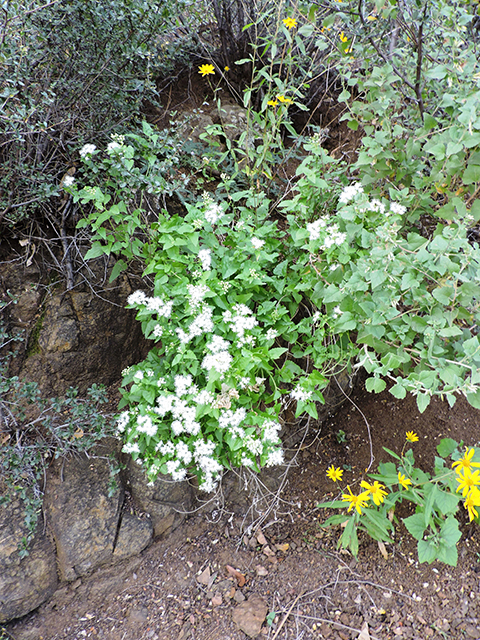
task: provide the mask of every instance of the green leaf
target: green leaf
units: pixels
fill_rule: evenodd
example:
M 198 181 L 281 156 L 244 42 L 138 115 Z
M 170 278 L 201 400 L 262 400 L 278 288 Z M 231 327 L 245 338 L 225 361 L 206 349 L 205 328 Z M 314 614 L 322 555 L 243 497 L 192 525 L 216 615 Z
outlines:
M 102 245 L 98 242 L 94 242 L 92 246 L 86 254 L 85 256 L 85 260 L 88 260 L 96 258 L 106 254 L 108 255 L 108 248 Z
M 470 184 L 476 183 L 480 181 L 480 165 L 473 164 L 469 164 L 465 170 L 462 177 L 463 183 L 467 185 Z
M 363 522 L 370 536 L 376 540 L 380 540 L 389 542 L 393 542 L 388 532 L 393 530 L 393 525 L 386 516 L 381 514 L 372 508 L 367 508 L 362 512 Z
M 453 515 L 449 515 L 441 527 L 440 532 L 441 543 L 449 547 L 455 545 L 460 539 L 462 534 L 459 529 L 459 523 Z
M 423 413 L 430 403 L 430 396 L 427 394 L 419 393 L 416 398 L 417 402 L 417 406 L 420 413 Z
M 474 393 L 468 393 L 466 397 L 469 404 L 473 407 L 477 409 L 480 409 L 480 390 Z
M 460 496 L 449 492 L 442 489 L 438 488 L 436 492 L 435 499 L 435 503 L 438 509 L 443 515 L 453 514 L 457 511 L 458 505 L 459 500 L 460 502 Z
M 427 527 L 426 527 L 423 513 L 417 513 L 413 515 L 402 520 L 403 521 L 407 529 L 412 536 L 417 540 L 421 540 Z
M 406 396 L 406 391 L 405 387 L 398 383 L 389 389 L 390 393 L 395 397 L 399 399 L 404 399 Z
M 358 539 L 355 520 L 354 516 L 351 516 L 348 521 L 343 533 L 339 541 L 343 548 L 349 548 L 354 556 L 357 557 L 358 553 Z
M 113 268 L 110 276 L 109 281 L 110 282 L 114 281 L 122 271 L 126 270 L 127 266 L 127 264 L 121 259 L 119 259 L 115 264 Z
M 443 438 L 437 446 L 437 451 L 439 455 L 443 458 L 450 456 L 455 450 L 458 446 L 458 443 L 454 440 L 450 438 Z
M 430 564 L 436 559 L 438 549 L 434 542 L 430 540 L 422 540 L 424 539 L 418 541 L 417 547 L 418 555 L 418 559 L 420 563 L 426 562 Z
M 424 519 L 424 523 L 425 527 L 428 527 L 433 509 L 433 505 L 435 501 L 437 492 L 437 484 L 427 483 L 424 490 L 424 494 L 426 498 L 425 504 Z
M 386 387 L 386 383 L 383 379 L 376 377 L 371 377 L 366 380 L 365 385 L 367 391 L 372 392 L 379 393 L 383 391 Z
M 456 546 L 448 546 L 441 543 L 438 549 L 437 557 L 439 561 L 453 567 L 457 566 L 458 558 L 458 552 Z

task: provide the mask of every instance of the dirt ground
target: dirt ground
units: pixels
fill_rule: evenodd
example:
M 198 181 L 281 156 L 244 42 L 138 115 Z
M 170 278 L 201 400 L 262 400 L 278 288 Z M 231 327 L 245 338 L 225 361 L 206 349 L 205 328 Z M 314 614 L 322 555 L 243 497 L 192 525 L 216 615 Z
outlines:
M 79 640 L 85 638 L 112 640 L 241 640 L 248 637 L 237 625 L 252 623 L 251 632 L 260 631 L 257 637 L 271 640 L 348 639 L 447 639 L 480 638 L 480 550 L 478 526 L 464 523 L 457 568 L 434 563 L 430 565 L 417 563 L 415 543 L 401 524 L 396 528 L 395 543 L 386 547 L 388 558 L 381 555 L 377 543 L 361 535 L 358 561 L 350 553 L 336 551 L 339 529 L 323 530 L 320 526 L 327 516 L 316 504 L 336 496 L 336 486 L 325 477 L 326 468 L 332 463 L 345 469 L 344 482 L 356 487 L 371 459 L 367 422 L 370 429 L 374 466 L 389 459 L 382 446 L 399 452 L 404 443 L 406 430 L 416 431 L 420 441 L 412 445 L 419 464 L 427 471 L 433 463 L 435 447 L 443 436 L 474 445 L 479 441 L 479 412 L 460 399 L 451 410 L 445 402 L 435 401 L 421 416 L 412 397 L 399 402 L 386 392 L 379 395 L 366 394 L 361 382 L 351 399 L 323 425 L 311 427 L 305 439 L 294 447 L 294 461 L 288 472 L 278 505 L 259 520 L 249 521 L 249 509 L 228 503 L 188 515 L 184 524 L 172 534 L 156 540 L 141 556 L 119 565 L 104 568 L 59 590 L 51 601 L 23 619 L 7 625 L 6 631 L 13 640 Z

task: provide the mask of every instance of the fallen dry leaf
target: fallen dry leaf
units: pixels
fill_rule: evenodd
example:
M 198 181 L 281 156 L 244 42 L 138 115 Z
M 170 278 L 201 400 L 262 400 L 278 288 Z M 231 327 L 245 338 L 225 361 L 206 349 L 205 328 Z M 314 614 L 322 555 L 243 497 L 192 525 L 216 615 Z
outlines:
M 262 577 L 264 577 L 268 575 L 268 571 L 265 567 L 261 565 L 257 565 L 255 568 L 255 569 L 257 576 Z
M 226 570 L 228 574 L 236 579 L 239 587 L 241 588 L 245 585 L 246 579 L 244 575 L 240 572 L 229 565 L 226 565 Z
M 388 553 L 384 544 L 383 541 L 377 541 L 380 552 L 384 558 L 384 559 L 388 559 Z
M 267 541 L 262 531 L 260 530 L 259 529 L 256 533 L 256 538 L 258 543 L 263 546 L 263 545 L 267 545 Z
M 364 622 L 361 629 L 360 635 L 358 636 L 358 640 L 370 640 L 370 637 L 369 630 L 367 622 Z
M 285 543 L 281 544 L 276 544 L 275 547 L 277 551 L 285 552 L 287 551 L 289 547 L 289 543 Z
M 275 556 L 275 553 L 268 545 L 264 547 L 262 551 L 265 556 L 269 557 Z
M 201 574 L 197 575 L 197 581 L 201 584 L 205 585 L 206 586 L 209 584 L 211 575 L 210 570 L 210 569 L 207 565 L 207 567 Z

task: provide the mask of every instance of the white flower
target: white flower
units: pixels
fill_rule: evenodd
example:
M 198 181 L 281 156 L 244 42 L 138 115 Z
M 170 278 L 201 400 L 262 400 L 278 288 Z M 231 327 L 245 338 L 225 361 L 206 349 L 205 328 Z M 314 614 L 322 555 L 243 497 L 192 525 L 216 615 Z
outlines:
M 245 448 L 253 455 L 260 455 L 263 450 L 263 446 L 262 442 L 258 439 L 248 435 L 245 439 Z
M 203 270 L 206 271 L 210 270 L 211 266 L 211 251 L 208 249 L 203 249 L 198 252 L 198 257 L 201 261 Z
M 318 323 L 321 317 L 321 315 L 320 311 L 317 311 L 313 314 L 312 319 L 312 323 L 314 324 Z
M 266 464 L 267 467 L 274 466 L 282 464 L 284 460 L 284 456 L 283 451 L 282 449 L 276 449 L 272 451 L 268 455 L 267 459 Z
M 300 401 L 306 401 L 310 399 L 312 395 L 312 391 L 307 391 L 300 386 L 298 386 L 290 394 L 295 400 Z
M 211 341 L 206 347 L 213 353 L 217 353 L 221 351 L 227 351 L 231 345 L 231 343 L 225 340 L 221 337 L 217 335 L 213 335 Z
M 122 451 L 125 453 L 129 454 L 136 453 L 140 453 L 140 449 L 138 443 L 127 443 L 123 446 Z
M 220 218 L 225 214 L 221 206 L 215 203 L 210 203 L 204 214 L 206 221 L 213 225 L 217 223 Z
M 137 417 L 137 423 L 136 427 L 138 432 L 143 433 L 150 437 L 156 436 L 157 431 L 157 427 L 153 423 L 149 415 L 147 415 Z
M 165 303 L 162 298 L 158 297 L 152 297 L 150 298 L 146 298 L 146 307 L 149 312 L 156 313 L 159 317 L 163 317 L 167 318 L 170 317 L 172 311 L 173 305 L 172 301 Z
M 63 180 L 63 187 L 68 187 L 72 186 L 75 181 L 75 179 L 73 176 L 67 175 Z
M 176 396 L 170 395 L 159 395 L 156 401 L 158 406 L 153 411 L 162 417 L 167 413 L 171 411 L 175 397 Z
M 115 141 L 111 141 L 107 146 L 107 153 L 109 153 L 110 154 L 119 149 L 121 149 L 122 145 Z
M 263 424 L 263 435 L 262 439 L 265 441 L 276 442 L 279 440 L 278 432 L 282 429 L 280 424 L 272 420 L 266 420 Z
M 163 455 L 173 455 L 175 452 L 175 445 L 170 441 L 169 441 L 165 443 L 162 442 L 158 443 L 156 447 L 156 451 L 158 451 Z
M 141 304 L 144 305 L 146 304 L 148 299 L 144 292 L 139 290 L 131 294 L 127 299 L 127 303 L 132 306 Z
M 180 435 L 184 430 L 184 426 L 181 421 L 177 419 L 177 420 L 172 421 L 171 426 L 172 432 L 176 435 Z
M 143 372 L 139 370 L 134 375 L 134 379 L 137 380 L 143 380 L 144 376 L 144 374 Z
M 253 237 L 251 241 L 254 248 L 257 250 L 261 249 L 264 246 L 265 242 L 265 241 L 255 237 Z
M 198 393 L 196 397 L 193 398 L 194 402 L 195 402 L 200 405 L 209 405 L 213 404 L 214 400 L 214 397 L 212 393 L 204 389 Z
M 96 146 L 92 144 L 85 144 L 79 152 L 81 157 L 84 158 L 88 155 L 92 154 L 96 150 Z
M 117 429 L 118 433 L 123 433 L 130 419 L 130 415 L 128 411 L 123 411 L 120 415 L 117 420 Z
M 371 211 L 383 213 L 385 212 L 385 205 L 377 199 L 373 199 L 370 203 L 369 208 Z
M 203 299 L 205 295 L 209 290 L 207 286 L 202 284 L 200 285 L 193 285 L 189 284 L 187 287 L 189 294 L 189 299 L 190 297 L 189 303 L 192 308 L 196 308 Z
M 202 364 L 202 368 L 209 372 L 209 371 L 213 369 L 222 375 L 228 371 L 232 362 L 232 357 L 228 351 L 220 351 L 216 353 L 209 354 L 203 359 Z
M 177 396 L 180 397 L 186 393 L 188 389 L 192 386 L 192 376 L 188 374 L 184 376 L 180 375 L 175 376 L 174 382 Z
M 275 339 L 278 335 L 278 333 L 275 329 L 271 328 L 267 330 L 266 335 L 266 339 L 269 340 Z
M 157 324 L 154 328 L 152 334 L 152 336 L 156 338 L 160 338 L 161 337 L 163 333 L 163 329 L 161 325 Z
M 315 222 L 307 224 L 306 227 L 310 237 L 310 241 L 316 241 L 320 236 L 320 231 L 327 226 L 327 219 L 323 218 L 318 218 Z
M 346 204 L 355 198 L 359 193 L 363 193 L 363 188 L 361 184 L 357 182 L 352 185 L 346 186 L 339 198 L 339 203 Z
M 186 466 L 190 463 L 193 457 L 192 453 L 189 449 L 187 444 L 182 441 L 179 441 L 176 446 L 176 454 L 179 460 L 183 462 Z
M 395 202 L 391 202 L 393 203 L 390 203 L 390 212 L 395 213 L 393 214 L 401 215 L 405 214 L 406 210 L 407 210 L 406 207 Z

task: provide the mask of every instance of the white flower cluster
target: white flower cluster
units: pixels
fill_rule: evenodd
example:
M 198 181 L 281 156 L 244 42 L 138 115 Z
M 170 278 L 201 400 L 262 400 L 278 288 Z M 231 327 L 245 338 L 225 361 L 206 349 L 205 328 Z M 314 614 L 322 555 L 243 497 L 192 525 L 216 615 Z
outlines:
M 151 417 L 147 415 L 140 415 L 137 419 L 136 427 L 137 433 L 144 433 L 150 437 L 154 437 L 157 433 L 157 427 L 152 421 Z
M 219 462 L 213 458 L 215 447 L 215 443 L 211 441 L 197 440 L 194 446 L 194 458 L 196 463 L 203 473 L 203 477 L 202 482 L 199 487 L 202 491 L 211 492 L 216 488 L 218 481 L 218 477 L 223 468 Z
M 117 134 L 112 134 L 111 136 L 112 140 L 107 146 L 107 154 L 111 154 L 116 151 L 118 152 L 123 147 L 125 140 L 125 136 Z
M 85 144 L 81 149 L 79 153 L 82 158 L 84 158 L 88 155 L 89 155 L 93 154 L 97 147 L 93 144 Z
M 254 236 L 251 240 L 252 246 L 253 244 L 254 249 L 258 250 L 262 248 L 264 246 L 265 242 L 265 241 L 255 237 Z
M 62 186 L 66 188 L 72 186 L 75 181 L 75 178 L 72 176 L 68 175 L 67 174 L 63 180 Z
M 213 331 L 214 327 L 213 320 L 212 321 L 213 308 L 207 305 L 203 305 L 200 315 L 197 315 L 189 326 L 187 333 L 182 329 L 177 327 L 175 330 L 179 339 L 182 344 L 186 344 L 193 338 L 201 335 L 205 332 L 208 333 Z
M 212 202 L 208 206 L 204 213 L 205 220 L 211 224 L 212 226 L 216 224 L 221 218 L 224 214 L 224 211 L 221 206 L 217 204 Z
M 357 182 L 352 185 L 347 186 L 340 195 L 339 202 L 343 204 L 346 204 L 355 198 L 358 194 L 363 193 L 363 188 L 361 184 Z
M 125 429 L 128 424 L 130 419 L 130 415 L 128 411 L 123 411 L 117 419 L 117 434 L 122 434 L 125 430 Z
M 299 385 L 290 393 L 291 397 L 298 401 L 302 401 L 304 402 L 310 400 L 312 396 L 312 391 L 308 391 L 304 389 Z
M 393 203 L 390 203 L 390 212 L 399 215 L 404 215 L 406 211 L 406 207 L 395 202 L 391 202 Z
M 187 288 L 189 295 L 189 303 L 192 308 L 198 307 L 200 303 L 203 299 L 205 295 L 209 290 L 207 286 L 202 284 L 196 285 L 188 284 Z
M 310 236 L 310 241 L 314 241 L 320 238 L 320 231 L 326 227 L 329 221 L 325 218 L 319 218 L 315 222 L 306 224 L 307 230 Z
M 233 437 L 241 438 L 243 440 L 245 437 L 245 431 L 239 426 L 246 419 L 246 411 L 244 408 L 240 408 L 235 411 L 229 409 L 222 412 L 218 422 L 220 428 L 227 429 Z
M 147 310 L 153 313 L 156 313 L 158 317 L 163 317 L 168 318 L 171 314 L 173 306 L 173 301 L 165 302 L 161 297 L 149 297 L 142 291 L 139 290 L 128 296 L 127 303 L 132 306 L 145 306 Z
M 240 338 L 244 338 L 245 331 L 251 330 L 258 325 L 258 322 L 254 316 L 252 311 L 244 304 L 237 304 L 233 306 L 233 313 L 229 309 L 223 313 L 223 320 L 229 325 L 231 330 Z
M 211 342 L 207 347 L 211 353 L 207 354 L 202 361 L 202 368 L 209 373 L 212 369 L 221 374 L 221 379 L 230 367 L 232 362 L 232 357 L 228 350 L 230 343 L 219 336 L 214 335 Z
M 346 233 L 340 232 L 336 223 L 334 223 L 328 228 L 328 233 L 325 238 L 320 248 L 327 249 L 335 245 L 340 246 L 346 239 Z
M 198 258 L 199 258 L 202 264 L 202 268 L 205 272 L 211 269 L 211 253 L 210 249 L 201 249 L 198 254 Z
M 377 199 L 373 199 L 369 204 L 369 207 L 370 211 L 385 213 L 385 205 Z

